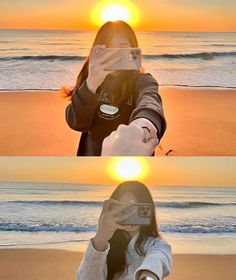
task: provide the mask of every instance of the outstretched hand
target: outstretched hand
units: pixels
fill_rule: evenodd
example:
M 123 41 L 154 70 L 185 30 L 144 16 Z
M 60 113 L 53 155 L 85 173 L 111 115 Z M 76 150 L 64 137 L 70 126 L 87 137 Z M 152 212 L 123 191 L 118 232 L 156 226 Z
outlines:
M 147 139 L 144 129 L 134 123 L 128 125 L 120 125 L 116 131 L 112 132 L 109 136 L 104 139 L 102 146 L 102 156 L 148 156 L 152 155 L 155 149 L 159 142 L 159 141 L 156 137 L 151 137 Z

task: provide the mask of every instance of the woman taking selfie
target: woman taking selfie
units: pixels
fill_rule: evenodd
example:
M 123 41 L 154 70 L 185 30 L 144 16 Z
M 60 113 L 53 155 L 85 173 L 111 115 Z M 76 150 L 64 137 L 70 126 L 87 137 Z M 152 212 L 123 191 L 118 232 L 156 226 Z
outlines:
M 66 96 L 70 97 L 70 103 L 66 108 L 66 121 L 71 129 L 82 132 L 79 145 L 77 152 L 77 156 L 100 156 L 101 154 L 103 140 L 118 128 L 120 124 L 129 125 L 135 125 L 139 130 L 142 137 L 143 141 L 148 143 L 150 139 L 157 139 L 156 144 L 160 141 L 166 129 L 166 122 L 163 111 L 162 100 L 158 92 L 158 83 L 150 73 L 144 73 L 142 65 L 139 69 L 131 70 L 109 70 L 113 66 L 121 59 L 121 55 L 118 49 L 110 50 L 112 48 L 138 48 L 138 44 L 136 36 L 131 27 L 126 23 L 122 21 L 108 22 L 103 25 L 98 32 L 95 39 L 89 55 L 85 61 L 79 74 L 74 89 L 70 91 L 65 91 Z M 105 50 L 109 50 L 101 56 L 98 53 Z M 154 152 L 153 150 L 150 155 Z
M 136 181 L 128 181 L 120 184 L 112 194 L 110 199 L 105 201 L 103 207 L 99 220 L 98 230 L 94 238 L 90 239 L 89 244 L 82 261 L 77 271 L 77 280 L 135 280 L 140 279 L 157 280 L 161 280 L 170 273 L 172 265 L 172 257 L 171 248 L 166 241 L 163 240 L 158 231 L 155 215 L 155 206 L 151 195 L 147 187 L 141 183 Z M 121 211 L 137 203 L 145 203 L 151 206 L 152 214 L 150 218 L 149 224 L 144 225 L 124 225 L 124 219 L 133 218 L 137 213 L 133 212 L 129 213 Z

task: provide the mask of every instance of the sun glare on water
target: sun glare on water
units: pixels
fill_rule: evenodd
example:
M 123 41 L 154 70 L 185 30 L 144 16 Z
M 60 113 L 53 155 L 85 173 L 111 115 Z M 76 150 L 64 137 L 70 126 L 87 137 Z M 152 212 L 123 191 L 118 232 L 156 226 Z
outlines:
M 131 25 L 136 25 L 138 21 L 138 11 L 135 5 L 129 1 L 123 1 L 119 0 L 121 1 L 102 1 L 97 4 L 94 8 L 91 15 L 92 16 L 92 20 L 95 24 L 99 26 L 103 24 L 108 21 L 116 21 L 121 20 L 126 22 L 130 24 Z
M 148 172 L 147 163 L 141 158 L 115 158 L 110 162 L 109 169 L 109 173 L 112 178 L 119 181 L 126 180 L 138 180 L 142 179 L 146 177 Z

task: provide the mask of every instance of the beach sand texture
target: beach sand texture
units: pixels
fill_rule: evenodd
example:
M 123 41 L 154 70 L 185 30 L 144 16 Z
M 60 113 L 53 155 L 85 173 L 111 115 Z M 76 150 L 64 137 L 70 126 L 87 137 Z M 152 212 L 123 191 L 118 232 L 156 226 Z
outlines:
M 70 251 L 46 249 L 0 249 L 0 279 L 9 280 L 52 280 L 76 280 L 76 270 L 83 257 L 83 253 L 71 252 Z M 164 279 L 173 280 L 181 280 L 185 279 L 198 280 L 199 278 L 203 280 L 222 280 L 220 279 L 235 280 L 235 269 L 236 255 L 174 255 L 174 265 L 172 274 Z
M 162 97 L 165 114 L 168 123 L 168 127 L 159 147 L 156 150 L 156 155 L 183 156 L 236 156 L 236 113 L 235 109 L 236 99 L 236 90 L 228 89 L 206 88 L 160 87 L 160 93 Z M 80 133 L 72 130 L 67 125 L 65 121 L 65 108 L 69 101 L 59 96 L 58 92 L 53 92 L 32 91 L 28 92 L 0 92 L 0 126 L 1 136 L 0 155 L 5 156 L 9 155 L 14 156 L 71 156 L 76 155 L 77 148 L 79 141 Z

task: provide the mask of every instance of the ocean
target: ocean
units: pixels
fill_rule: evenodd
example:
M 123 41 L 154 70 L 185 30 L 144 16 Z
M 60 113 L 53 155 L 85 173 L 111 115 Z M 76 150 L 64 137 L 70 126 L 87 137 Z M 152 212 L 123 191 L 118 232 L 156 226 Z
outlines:
M 97 223 L 103 201 L 109 197 L 116 186 L 46 183 L 32 183 L 0 182 L 0 248 L 56 248 L 75 251 L 84 251 L 89 240 L 95 233 L 97 229 Z M 204 187 L 150 186 L 150 190 L 155 201 L 158 224 L 162 235 L 172 246 L 174 253 L 231 254 L 236 254 L 236 188 L 222 187 Z
M 57 90 L 64 86 L 73 87 L 84 60 L 88 55 L 94 39 L 96 35 L 96 31 L 70 31 L 48 30 L 0 30 L 0 91 L 9 90 L 9 91 L 20 90 Z M 180 32 L 152 32 L 136 32 L 139 44 L 142 50 L 142 64 L 147 72 L 151 73 L 157 80 L 160 86 L 210 87 L 229 88 L 236 88 L 236 32 L 222 33 Z

